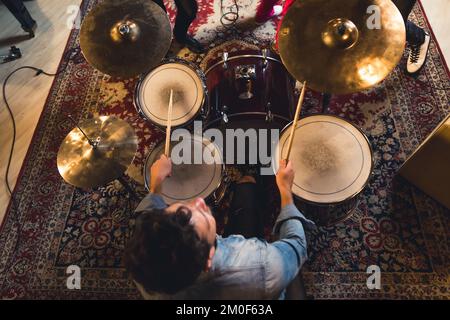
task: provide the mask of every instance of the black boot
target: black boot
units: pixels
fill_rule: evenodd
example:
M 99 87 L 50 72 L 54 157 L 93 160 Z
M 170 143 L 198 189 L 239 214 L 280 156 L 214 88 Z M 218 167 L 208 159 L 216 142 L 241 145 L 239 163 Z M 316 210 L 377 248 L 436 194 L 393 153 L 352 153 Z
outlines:
M 201 54 L 205 52 L 205 48 L 201 45 L 201 43 L 196 40 L 196 39 L 189 35 L 185 35 L 187 36 L 183 39 L 177 39 L 177 41 L 184 45 L 193 52 L 199 54 Z

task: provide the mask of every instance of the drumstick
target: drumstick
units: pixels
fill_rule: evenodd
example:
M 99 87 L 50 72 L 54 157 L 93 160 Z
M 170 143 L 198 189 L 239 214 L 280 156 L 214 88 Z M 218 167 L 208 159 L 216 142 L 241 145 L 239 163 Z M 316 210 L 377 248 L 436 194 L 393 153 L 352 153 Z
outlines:
M 302 90 L 299 99 L 294 118 L 289 138 L 287 154 L 285 160 L 289 161 L 293 140 L 295 133 L 295 131 L 302 106 L 303 101 L 306 87 L 306 81 L 304 81 Z
M 166 153 L 164 153 L 166 157 L 169 157 L 169 154 L 171 134 L 172 109 L 173 105 L 173 91 L 171 88 L 170 93 L 169 103 L 168 110 L 168 120 L 166 130 L 166 131 L 165 152 Z

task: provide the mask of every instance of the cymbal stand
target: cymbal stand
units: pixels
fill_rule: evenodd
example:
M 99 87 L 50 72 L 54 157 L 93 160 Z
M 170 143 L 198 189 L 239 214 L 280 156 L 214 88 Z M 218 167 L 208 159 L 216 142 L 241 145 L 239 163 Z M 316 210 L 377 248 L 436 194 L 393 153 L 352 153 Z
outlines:
M 122 185 L 134 200 L 139 200 L 139 198 L 136 192 L 124 178 L 124 176 L 121 176 L 116 179 L 122 184 Z
M 117 178 L 117 179 L 134 200 L 138 200 L 139 198 L 137 194 L 129 184 L 124 178 L 125 177 L 121 176 Z M 94 150 L 98 147 L 99 139 L 95 140 L 90 139 L 87 135 L 81 128 L 71 115 L 68 115 L 68 117 L 84 136 L 87 140 Z
M 94 149 L 96 149 L 98 145 L 98 139 L 95 141 L 94 141 L 87 136 L 87 135 L 81 128 L 78 124 L 72 117 L 71 115 L 68 115 L 68 117 L 73 123 L 80 131 L 84 136 L 92 147 Z
M 327 93 L 322 93 L 322 108 L 321 113 L 326 114 L 327 114 L 331 111 L 329 110 L 331 98 L 331 94 Z

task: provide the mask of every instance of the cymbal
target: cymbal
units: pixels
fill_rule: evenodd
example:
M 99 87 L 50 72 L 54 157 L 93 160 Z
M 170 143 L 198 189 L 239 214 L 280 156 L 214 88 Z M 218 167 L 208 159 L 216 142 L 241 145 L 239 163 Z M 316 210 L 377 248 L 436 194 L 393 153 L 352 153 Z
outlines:
M 86 188 L 98 187 L 107 183 L 119 177 L 125 172 L 132 161 L 137 150 L 138 140 L 132 127 L 125 121 L 112 116 L 101 116 L 83 121 L 79 126 L 82 130 L 78 128 L 73 129 L 66 137 L 60 146 L 57 157 L 57 165 L 59 173 L 65 181 L 77 187 Z M 94 143 L 93 147 L 83 133 Z
M 129 78 L 148 71 L 160 63 L 168 51 L 171 43 L 172 34 L 169 19 L 165 11 L 151 0 L 109 0 L 103 2 L 92 9 L 84 19 L 80 32 L 80 44 L 83 54 L 88 62 L 95 68 L 108 75 Z
M 302 0 L 294 3 L 283 19 L 278 37 L 280 55 L 288 71 L 299 81 L 307 81 L 309 87 L 320 92 L 341 94 L 356 92 L 372 87 L 387 77 L 401 59 L 405 47 L 406 35 L 404 21 L 397 7 L 389 0 Z M 371 24 L 377 21 L 376 16 L 378 12 L 380 25 Z

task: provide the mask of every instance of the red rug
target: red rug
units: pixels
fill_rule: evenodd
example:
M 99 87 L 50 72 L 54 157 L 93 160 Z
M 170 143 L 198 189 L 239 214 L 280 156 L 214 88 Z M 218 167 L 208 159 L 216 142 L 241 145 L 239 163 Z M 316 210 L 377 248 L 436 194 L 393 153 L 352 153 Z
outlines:
M 134 223 L 132 211 L 137 204 L 116 181 L 96 190 L 83 191 L 66 184 L 59 176 L 56 165 L 56 155 L 61 142 L 73 126 L 66 116 L 71 113 L 78 120 L 97 113 L 115 115 L 131 123 L 139 138 L 139 150 L 133 165 L 128 172 L 131 184 L 143 192 L 141 171 L 145 155 L 164 137 L 156 128 L 139 117 L 133 105 L 133 93 L 136 79 L 128 80 L 114 79 L 95 70 L 82 59 L 61 61 L 68 68 L 55 78 L 35 133 L 14 192 L 19 207 L 10 206 L 0 232 L 0 297 L 6 299 L 127 299 L 141 298 L 122 266 L 123 249 Z M 404 74 L 405 58 L 385 81 L 371 90 L 350 95 L 332 97 L 331 112 L 347 119 L 360 126 L 367 133 L 375 154 L 374 176 L 365 190 L 360 204 L 350 219 L 331 228 L 324 228 L 308 233 L 310 259 L 303 270 L 308 293 L 318 298 L 352 299 L 363 298 L 431 298 L 448 299 L 450 290 L 449 211 L 417 189 L 395 175 L 404 160 L 449 112 L 450 92 L 438 89 L 450 86 L 449 74 L 434 36 L 427 61 L 417 80 Z M 220 12 L 226 12 L 233 1 L 223 1 L 223 11 L 219 1 L 200 0 L 197 19 L 191 29 L 199 40 L 210 46 L 211 51 L 207 57 L 173 47 L 171 52 L 199 65 L 219 52 L 221 44 L 232 39 L 230 46 L 237 48 L 268 45 L 276 32 L 274 21 L 258 28 L 251 23 L 257 1 L 247 1 L 241 5 L 238 29 L 223 29 L 220 24 Z M 68 290 L 66 286 L 66 267 L 77 264 L 82 270 L 81 290 Z M 381 272 L 381 290 L 369 290 L 366 285 L 368 265 L 379 265 Z M 318 113 L 319 95 L 308 90 L 303 114 Z M 430 31 L 422 8 L 417 6 L 410 18 Z M 78 30 L 72 30 L 65 52 L 78 48 Z M 96 0 L 85 0 L 82 6 L 84 13 L 92 7 Z M 173 23 L 175 8 L 171 0 L 168 10 Z

